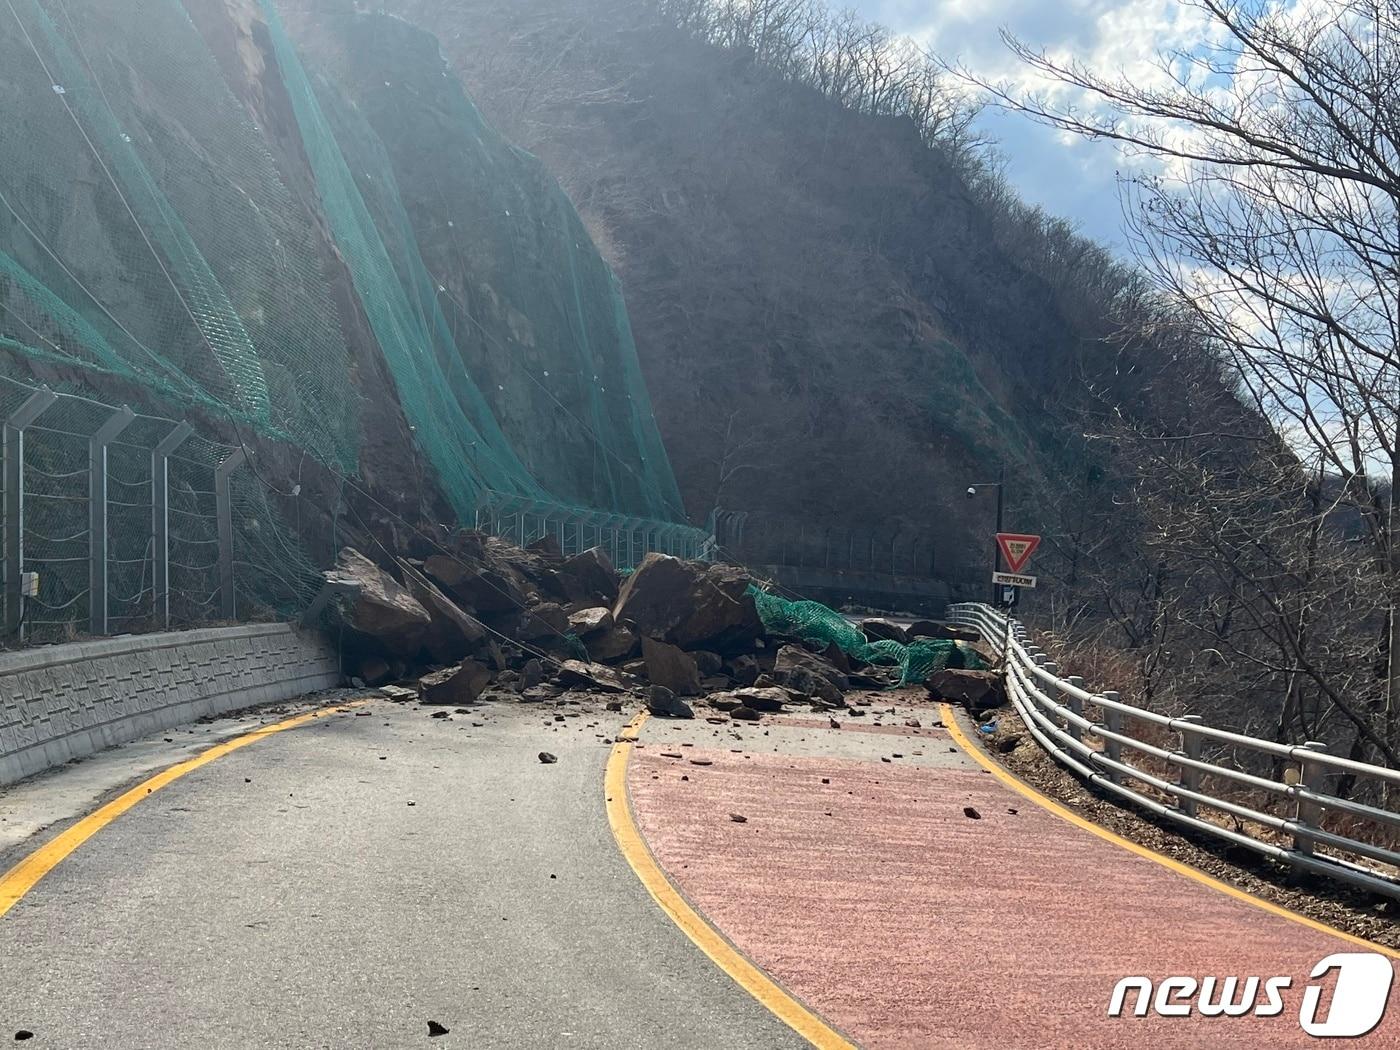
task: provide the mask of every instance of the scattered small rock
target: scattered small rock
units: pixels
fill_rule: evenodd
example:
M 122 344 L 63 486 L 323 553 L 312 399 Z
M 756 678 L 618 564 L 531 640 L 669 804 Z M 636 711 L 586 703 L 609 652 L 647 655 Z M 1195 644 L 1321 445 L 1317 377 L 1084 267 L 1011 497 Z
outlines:
M 438 1022 L 430 1019 L 427 1023 L 428 1033 L 429 1037 L 436 1037 L 448 1034 L 450 1029 Z
M 973 806 L 965 806 L 963 810 L 965 816 L 970 819 L 977 820 L 982 819 L 980 814 Z
M 543 764 L 553 764 L 557 762 L 557 757 L 553 754 L 542 750 L 538 755 L 539 762 Z
M 735 813 L 730 813 L 730 821 L 738 823 L 747 823 L 747 817 L 743 815 Z

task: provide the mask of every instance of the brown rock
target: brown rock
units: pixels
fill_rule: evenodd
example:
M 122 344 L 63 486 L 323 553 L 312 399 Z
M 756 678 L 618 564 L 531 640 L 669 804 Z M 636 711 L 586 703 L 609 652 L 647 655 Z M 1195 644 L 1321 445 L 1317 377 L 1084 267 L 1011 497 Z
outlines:
M 960 669 L 947 669 L 930 674 L 925 684 L 931 699 L 961 704 L 975 713 L 1000 707 L 1004 701 L 1003 687 L 1000 676 L 997 672 Z
M 893 640 L 902 644 L 907 643 L 908 636 L 904 627 L 889 620 L 881 618 L 873 618 L 862 621 L 860 627 L 869 641 L 886 640 Z
M 379 686 L 389 681 L 392 676 L 391 666 L 379 656 L 370 655 L 361 659 L 358 663 L 358 675 L 368 686 Z
M 327 583 L 339 585 L 345 594 L 336 605 L 343 624 L 353 632 L 376 643 L 391 655 L 412 656 L 422 647 L 432 624 L 431 616 L 409 591 L 358 551 L 348 547 L 340 551 L 335 568 L 324 573 Z
M 801 646 L 789 644 L 779 649 L 772 676 L 773 680 L 804 695 L 818 697 L 830 703 L 838 704 L 842 702 L 845 692 L 849 687 L 849 678 L 823 657 L 810 652 Z
M 675 695 L 672 690 L 663 686 L 653 685 L 648 692 L 647 706 L 650 713 L 657 716 L 690 719 L 694 718 L 693 710 Z
M 566 685 L 582 685 L 587 688 L 594 688 L 608 692 L 626 692 L 634 684 L 617 671 L 605 665 L 574 660 L 566 660 L 561 664 L 558 674 L 559 680 Z
M 553 603 L 540 603 L 522 614 L 516 637 L 523 641 L 532 641 L 557 638 L 568 633 L 570 626 L 568 615 L 560 605 Z
M 652 684 L 664 687 L 679 695 L 692 696 L 700 694 L 700 685 L 696 662 L 693 657 L 676 647 L 644 636 L 642 640 L 642 651 L 648 679 Z
M 757 679 L 761 673 L 761 668 L 757 659 L 752 654 L 745 654 L 736 657 L 727 664 L 729 674 L 735 681 L 742 685 L 752 685 Z
M 438 671 L 420 678 L 418 684 L 418 699 L 423 704 L 460 706 L 475 701 L 491 679 L 491 672 L 487 667 L 472 660 L 465 660 L 459 666 Z
M 398 560 L 405 584 L 412 595 L 429 613 L 431 622 L 424 644 L 435 661 L 448 662 L 461 659 L 487 638 L 487 633 L 480 623 L 466 613 L 422 573 L 403 559 Z
M 625 658 L 633 654 L 638 646 L 638 636 L 628 625 L 615 625 L 610 630 L 590 638 L 584 643 L 590 655 L 594 660 L 613 661 Z M 640 668 L 633 673 L 642 673 Z
M 455 599 L 477 613 L 506 612 L 517 610 L 527 605 L 533 589 L 522 573 L 498 555 L 504 545 L 492 542 L 475 534 L 462 534 L 458 539 L 458 552 L 452 555 L 439 554 L 426 558 L 423 572 Z
M 735 567 L 686 561 L 666 555 L 650 553 L 624 583 L 613 611 L 615 621 L 632 620 L 640 634 L 675 644 L 684 649 L 704 648 L 721 652 L 739 650 L 752 644 L 764 630 L 751 598 L 745 593 L 750 578 Z
M 614 623 L 611 611 L 608 607 L 596 607 L 580 610 L 568 616 L 569 629 L 586 642 L 592 636 L 612 630 Z
M 619 589 L 619 577 L 616 569 L 601 548 L 595 547 L 566 559 L 559 570 L 559 574 L 564 580 L 566 588 L 582 597 L 594 598 L 610 603 L 616 600 Z
M 788 697 L 786 692 L 779 688 L 763 688 L 749 687 L 735 690 L 729 695 L 743 706 L 749 707 L 761 712 L 781 712 Z
M 729 712 L 731 718 L 748 721 L 758 721 L 761 717 L 760 713 L 755 709 L 745 706 L 741 706 L 734 709 Z

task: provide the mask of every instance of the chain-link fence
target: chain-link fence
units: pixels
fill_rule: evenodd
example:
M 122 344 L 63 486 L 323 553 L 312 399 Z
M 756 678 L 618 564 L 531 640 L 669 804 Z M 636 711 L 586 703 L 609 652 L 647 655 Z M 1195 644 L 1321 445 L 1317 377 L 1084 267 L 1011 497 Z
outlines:
M 321 577 L 277 513 L 246 449 L 209 440 L 184 421 L 140 414 L 86 397 L 0 377 L 0 422 L 3 426 L 3 470 L 0 474 L 0 521 L 3 525 L 3 601 L 0 605 L 0 637 L 7 646 L 289 615 L 306 607 L 318 589 Z
M 657 552 L 692 559 L 713 560 L 716 547 L 713 535 L 703 530 L 673 522 L 642 518 L 499 493 L 487 493 L 475 516 L 476 527 L 522 547 L 544 540 L 551 540 L 568 556 L 593 547 L 600 547 L 619 569 L 634 569 L 648 552 Z

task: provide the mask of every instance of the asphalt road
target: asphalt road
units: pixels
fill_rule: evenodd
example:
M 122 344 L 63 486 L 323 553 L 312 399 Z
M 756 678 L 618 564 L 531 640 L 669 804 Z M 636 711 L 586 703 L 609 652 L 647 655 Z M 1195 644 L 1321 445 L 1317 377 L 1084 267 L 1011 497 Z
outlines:
M 627 716 L 595 709 L 567 708 L 503 705 L 446 720 L 429 718 L 430 709 L 374 701 L 357 714 L 334 715 L 235 751 L 153 794 L 80 847 L 0 919 L 0 1042 L 22 1029 L 35 1034 L 24 1046 L 77 1048 L 260 1047 L 788 1047 L 803 1042 L 719 970 L 661 913 L 617 850 L 604 811 L 603 775 L 611 741 Z M 445 1025 L 450 1034 L 429 1039 L 429 1020 Z M 553 765 L 538 761 L 544 749 L 559 757 Z M 55 828 L 22 846 L 32 849 Z

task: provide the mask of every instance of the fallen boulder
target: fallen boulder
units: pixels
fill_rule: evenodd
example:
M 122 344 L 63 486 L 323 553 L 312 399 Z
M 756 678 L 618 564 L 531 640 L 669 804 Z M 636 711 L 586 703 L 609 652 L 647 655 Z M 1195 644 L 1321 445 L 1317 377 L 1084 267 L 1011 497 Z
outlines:
M 788 644 L 779 649 L 771 676 L 772 680 L 806 696 L 814 696 L 831 703 L 838 704 L 843 701 L 845 692 L 849 687 L 849 678 L 823 657 L 795 644 Z
M 418 698 L 421 703 L 429 705 L 465 705 L 475 701 L 491 680 L 492 674 L 487 667 L 473 660 L 465 660 L 458 666 L 441 670 L 422 677 L 418 682 Z
M 904 627 L 885 618 L 874 618 L 864 620 L 858 625 L 869 641 L 886 640 L 892 640 L 902 644 L 907 642 L 908 636 Z
M 657 716 L 690 719 L 694 718 L 694 712 L 686 703 L 679 699 L 672 690 L 663 686 L 653 685 L 648 692 L 647 706 L 650 713 Z
M 531 641 L 556 638 L 567 634 L 570 629 L 569 617 L 560 605 L 553 603 L 540 603 L 530 608 L 521 614 L 515 637 L 522 641 Z
M 742 651 L 762 634 L 763 628 L 751 597 L 747 593 L 750 578 L 735 567 L 686 561 L 659 553 L 649 553 L 623 586 L 613 611 L 615 621 L 631 620 L 639 633 L 689 649 L 701 648 L 721 653 Z
M 679 648 L 643 635 L 642 642 L 642 653 L 648 680 L 654 685 L 665 687 L 678 695 L 693 696 L 700 693 L 700 683 L 696 659 Z
M 600 547 L 593 547 L 564 560 L 558 571 L 566 590 L 579 598 L 596 599 L 610 604 L 616 600 L 619 590 L 619 576 L 612 562 Z
M 444 663 L 462 659 L 487 638 L 487 632 L 478 621 L 468 615 L 421 572 L 402 558 L 398 560 L 405 584 L 413 597 L 429 613 L 431 621 L 424 644 L 435 662 Z
M 453 537 L 450 553 L 435 554 L 424 560 L 423 571 L 452 597 L 471 611 L 481 614 L 506 612 L 523 608 L 539 589 L 531 574 L 546 578 L 549 573 L 549 560 L 545 555 L 524 551 L 494 537 L 471 531 L 461 531 Z
M 594 661 L 613 661 L 625 659 L 636 651 L 638 644 L 638 634 L 628 625 L 614 625 L 611 629 L 591 637 L 584 643 L 590 656 Z
M 375 644 L 391 655 L 412 656 L 422 647 L 432 625 L 432 617 L 404 586 L 355 549 L 347 547 L 341 550 L 335 568 L 323 573 L 326 583 L 340 588 L 340 596 L 335 605 L 342 623 L 351 631 Z
M 569 615 L 568 620 L 569 629 L 585 641 L 592 636 L 611 630 L 614 625 L 611 609 L 605 607 L 594 607 L 580 610 Z
M 740 702 L 740 706 L 745 706 L 761 712 L 782 712 L 789 695 L 782 689 L 774 687 L 747 687 L 734 690 L 728 696 Z
M 978 713 L 1000 707 L 1005 701 L 1002 679 L 998 673 L 990 671 L 951 668 L 931 673 L 925 683 L 931 699 L 961 704 L 974 713 Z
M 563 685 L 581 685 L 587 688 L 592 687 L 608 692 L 627 692 L 634 684 L 615 669 L 596 663 L 588 663 L 578 660 L 566 660 L 560 666 L 557 677 Z
M 733 658 L 726 666 L 729 676 L 742 685 L 752 685 L 762 673 L 762 669 L 757 659 L 752 654 L 745 654 Z

